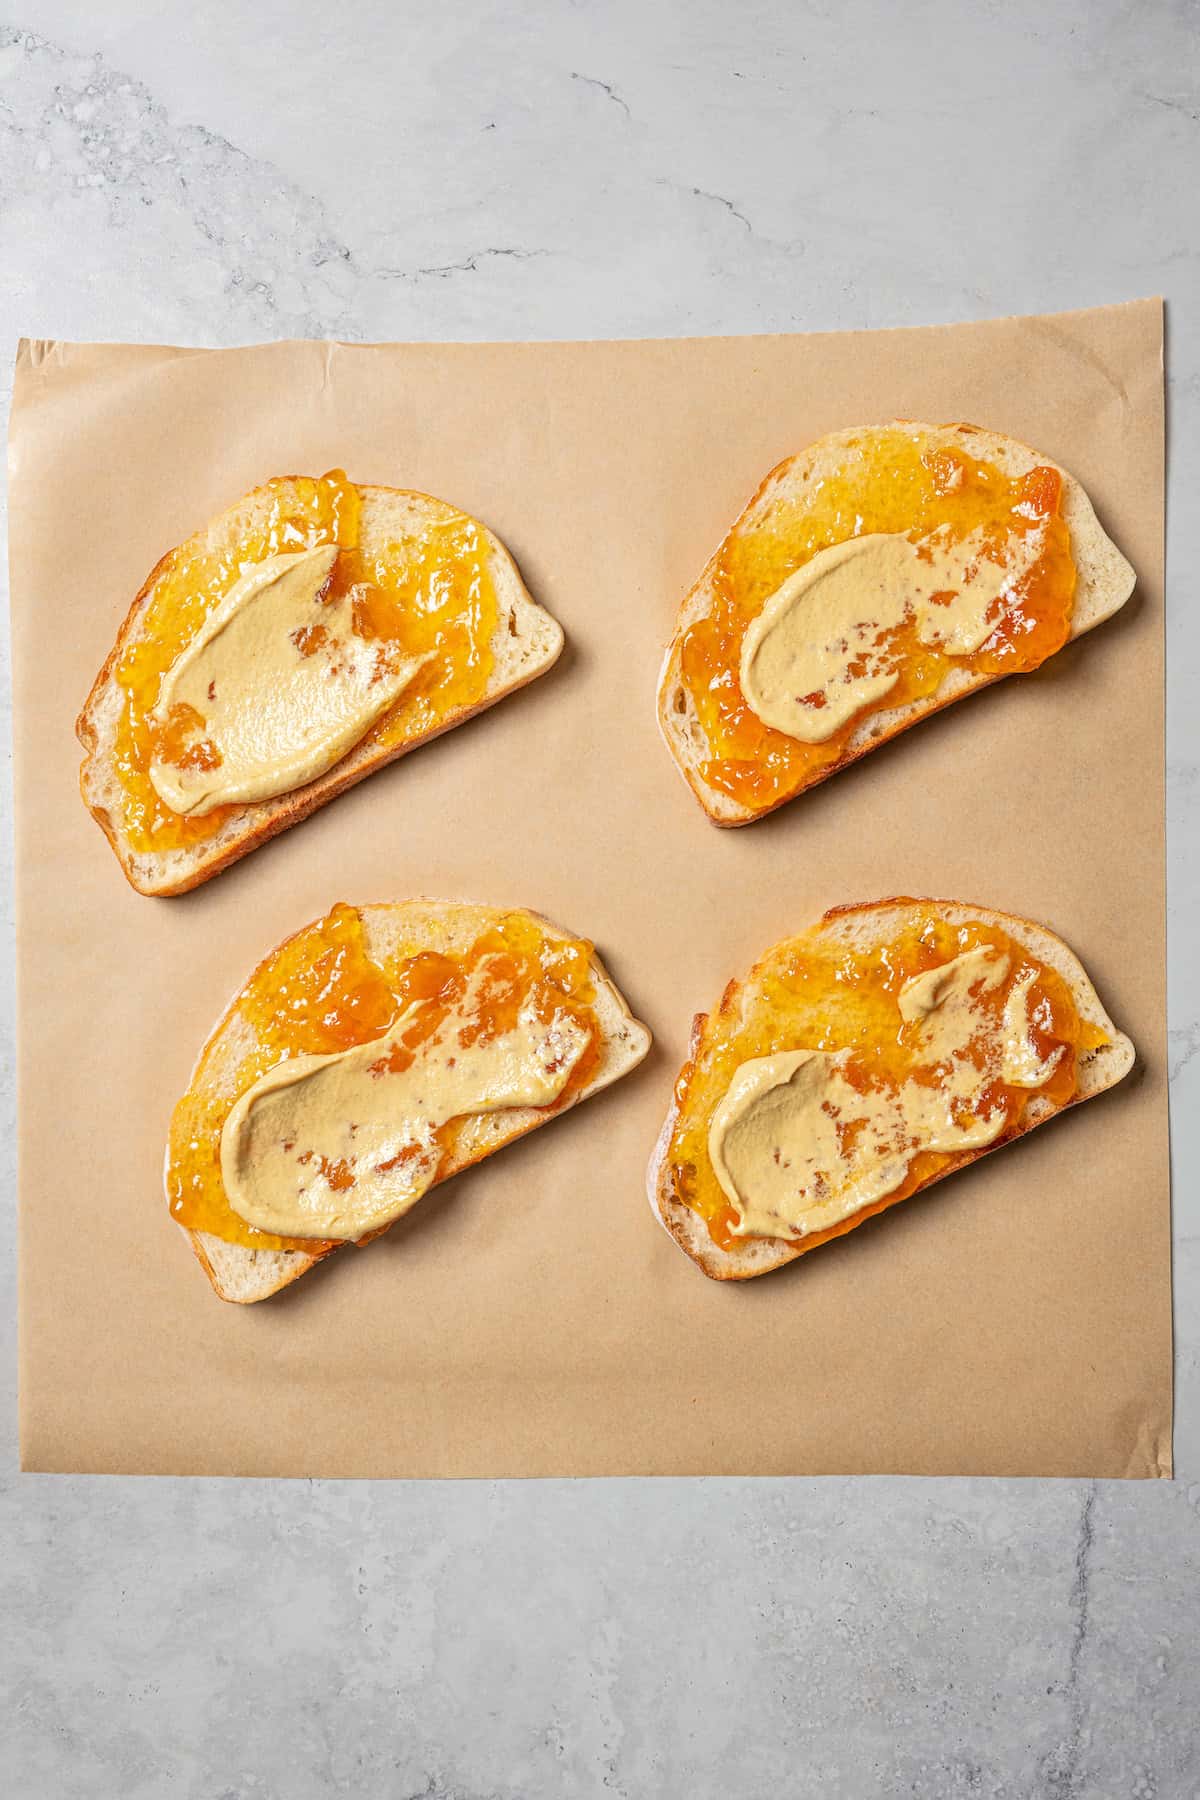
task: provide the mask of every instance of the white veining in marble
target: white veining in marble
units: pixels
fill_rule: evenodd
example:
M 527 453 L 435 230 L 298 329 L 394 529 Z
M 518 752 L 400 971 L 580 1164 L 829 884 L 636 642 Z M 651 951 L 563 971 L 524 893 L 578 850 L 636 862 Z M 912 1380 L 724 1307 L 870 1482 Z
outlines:
M 541 1800 L 541 1796 L 1004 1796 L 1006 1800 L 1158 1800 L 1200 1794 L 1200 1199 L 1200 960 L 1190 935 L 1200 898 L 1200 755 L 1191 696 L 1200 672 L 1200 633 L 1185 609 L 1200 550 L 1200 279 L 1193 198 L 1200 184 L 1200 18 L 1193 0 L 887 4 L 707 0 L 422 4 L 206 0 L 20 0 L 0 40 L 0 342 L 32 335 L 234 344 L 283 334 L 367 338 L 627 335 L 901 324 L 1075 306 L 1163 291 L 1169 304 L 1171 624 L 1169 774 L 1179 1480 L 1171 1485 L 901 1481 L 458 1484 L 225 1483 L 16 1477 L 11 1409 L 6 1412 L 0 1767 L 13 1800 L 298 1800 L 338 1794 L 405 1800 Z M 12 1059 L 6 1043 L 1 1138 L 11 1219 Z M 14 1367 L 12 1252 L 3 1258 L 5 1350 Z

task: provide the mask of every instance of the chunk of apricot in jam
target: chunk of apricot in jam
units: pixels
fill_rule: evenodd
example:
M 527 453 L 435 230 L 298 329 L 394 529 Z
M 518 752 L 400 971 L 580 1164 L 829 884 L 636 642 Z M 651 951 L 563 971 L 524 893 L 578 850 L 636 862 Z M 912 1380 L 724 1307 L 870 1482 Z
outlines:
M 181 769 L 213 770 L 221 765 L 221 757 L 214 743 L 203 735 L 204 719 L 195 709 L 186 703 L 179 702 L 171 706 L 166 720 L 152 730 L 153 753 L 163 761 Z
M 115 668 L 124 703 L 116 730 L 114 761 L 123 792 L 124 825 L 133 849 L 141 853 L 177 849 L 210 838 L 236 809 L 222 806 L 196 819 L 173 813 L 148 780 L 150 763 L 163 752 L 162 733 L 151 721 L 164 675 L 195 636 L 207 616 L 250 566 L 276 555 L 336 543 L 340 548 L 324 601 L 353 591 L 352 616 L 358 634 L 397 644 L 405 656 L 433 653 L 406 690 L 361 740 L 388 749 L 431 731 L 453 711 L 479 703 L 490 675 L 498 606 L 488 566 L 487 538 L 479 523 L 451 509 L 419 539 L 390 542 L 367 552 L 360 546 L 361 493 L 339 469 L 320 477 L 279 478 L 248 498 L 244 529 L 217 549 L 207 549 L 203 532 L 170 554 L 158 579 L 136 642 L 129 645 Z M 296 646 L 306 656 L 319 647 L 323 627 L 309 626 Z M 202 734 L 203 719 L 188 721 L 189 736 Z
M 327 632 L 324 626 L 318 623 L 297 628 L 289 636 L 302 656 L 308 657 L 316 653 L 327 640 Z
M 389 1048 L 379 1066 L 402 1071 L 457 1007 L 464 1014 L 460 1042 L 482 1042 L 512 1027 L 527 1004 L 544 1023 L 566 1015 L 588 1030 L 589 1042 L 550 1113 L 566 1107 L 593 1076 L 600 1056 L 588 943 L 550 938 L 526 914 L 505 914 L 460 956 L 403 946 L 383 964 L 369 956 L 361 917 L 355 908 L 339 903 L 329 914 L 287 940 L 259 966 L 236 1003 L 236 1011 L 257 1040 L 255 1050 L 232 1064 L 223 1030 L 203 1053 L 188 1092 L 176 1107 L 170 1130 L 166 1184 L 170 1213 L 180 1224 L 250 1248 L 319 1251 L 331 1246 L 315 1240 L 278 1238 L 244 1222 L 229 1206 L 220 1172 L 220 1133 L 236 1100 L 285 1057 L 339 1052 L 388 1034 Z M 453 1119 L 436 1133 L 443 1162 L 455 1152 L 463 1122 Z M 332 1187 L 347 1186 L 345 1166 L 332 1162 L 324 1172 Z
M 1069 988 L 1059 975 L 998 927 L 982 922 L 953 925 L 929 912 L 883 949 L 867 953 L 801 940 L 776 945 L 755 972 L 764 1000 L 745 1023 L 729 1031 L 719 1012 L 706 1029 L 695 1057 L 685 1066 L 675 1087 L 679 1113 L 668 1155 L 675 1195 L 705 1220 L 714 1242 L 727 1250 L 735 1241 L 737 1216 L 718 1182 L 708 1154 L 707 1135 L 712 1115 L 740 1063 L 792 1049 L 855 1052 L 848 1078 L 895 1091 L 912 1072 L 912 1055 L 900 1036 L 899 991 L 909 978 L 985 944 L 1009 956 L 1008 974 L 995 989 L 978 997 L 982 1031 L 966 1054 L 980 1062 L 985 1015 L 999 1022 L 1012 987 L 1031 971 L 1034 977 L 1028 999 L 1031 1043 L 1044 1064 L 1058 1053 L 1046 1082 L 1031 1091 L 991 1080 L 979 1093 L 978 1111 L 990 1115 L 1003 1104 L 1006 1133 L 1019 1125 L 1028 1102 L 1036 1093 L 1062 1105 L 1076 1093 L 1078 1057 L 1106 1041 L 1103 1031 L 1080 1019 Z M 799 1239 L 807 1250 L 911 1194 L 918 1186 L 963 1160 L 961 1153 L 916 1152 L 902 1184 L 880 1202 L 825 1231 Z
M 769 499 L 733 528 L 713 558 L 711 611 L 686 630 L 680 648 L 681 677 L 692 699 L 711 752 L 701 769 L 707 782 L 749 808 L 772 806 L 791 796 L 839 761 L 865 717 L 934 694 L 952 666 L 988 675 L 1032 670 L 1069 637 L 1076 576 L 1066 523 L 1060 515 L 1062 476 L 1046 465 L 1016 477 L 955 447 L 935 446 L 922 432 L 895 426 L 849 441 L 836 472 L 807 486 L 799 497 Z M 1027 563 L 986 641 L 973 653 L 956 656 L 920 643 L 910 622 L 891 634 L 886 651 L 900 677 L 880 703 L 866 707 L 825 742 L 807 745 L 767 725 L 749 708 L 739 678 L 742 642 L 748 626 L 787 578 L 823 550 L 862 534 L 904 532 L 914 541 L 943 526 L 955 542 L 978 530 L 987 557 L 1005 567 L 1019 546 Z

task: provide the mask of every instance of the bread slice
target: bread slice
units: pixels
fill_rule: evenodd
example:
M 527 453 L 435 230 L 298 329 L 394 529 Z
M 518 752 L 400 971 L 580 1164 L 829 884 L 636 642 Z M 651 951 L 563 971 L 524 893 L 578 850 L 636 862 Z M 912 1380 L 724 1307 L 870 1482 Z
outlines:
M 601 1035 L 600 1060 L 591 1079 L 566 1106 L 553 1111 L 534 1108 L 513 1108 L 475 1118 L 463 1133 L 452 1162 L 440 1173 L 439 1184 L 620 1079 L 643 1060 L 651 1044 L 650 1030 L 637 1020 L 593 951 L 591 961 L 595 1011 Z M 380 962 L 413 945 L 450 955 L 462 954 L 488 929 L 515 910 L 425 899 L 359 907 L 367 955 Z M 219 1298 L 243 1304 L 261 1300 L 291 1284 L 333 1251 L 256 1250 L 230 1243 L 214 1234 L 182 1228 Z M 257 1047 L 257 1035 L 237 1009 L 241 989 L 228 1006 L 200 1054 L 190 1085 L 194 1086 L 201 1063 L 213 1052 L 205 1083 L 214 1092 L 228 1091 L 230 1107 L 237 1096 L 232 1081 L 244 1058 Z M 571 941 L 569 935 L 536 913 L 527 913 L 551 940 Z
M 712 753 L 681 670 L 681 643 L 688 628 L 712 610 L 718 550 L 682 602 L 674 634 L 665 654 L 658 686 L 658 720 L 667 746 L 694 794 L 710 818 L 720 826 L 741 826 L 767 814 L 924 718 L 1002 676 L 953 666 L 933 694 L 892 709 L 871 712 L 859 721 L 838 758 L 814 769 L 799 790 L 758 807 L 747 806 L 707 782 L 701 769 Z M 953 447 L 996 466 L 1009 476 L 1023 476 L 1036 467 L 1055 467 L 1063 478 L 1061 513 L 1067 524 L 1077 576 L 1070 638 L 1079 637 L 1119 610 L 1134 589 L 1135 572 L 1101 527 L 1083 487 L 1065 470 L 1020 441 L 966 424 L 934 426 L 912 421 L 892 421 L 889 426 L 927 435 L 934 448 Z M 863 426 L 826 436 L 770 471 L 729 533 L 753 529 L 777 505 L 833 474 L 850 440 L 863 437 Z
M 1080 1019 L 1104 1030 L 1110 1042 L 1077 1058 L 1077 1090 L 1070 1101 L 1058 1105 L 1044 1095 L 1030 1095 L 1020 1124 L 986 1147 L 959 1153 L 945 1168 L 914 1191 L 918 1193 L 973 1161 L 1022 1136 L 1070 1106 L 1097 1095 L 1117 1084 L 1134 1065 L 1135 1047 L 1110 1021 L 1082 964 L 1062 940 L 1045 926 L 990 908 L 947 901 L 897 898 L 833 909 L 794 942 L 840 947 L 862 953 L 885 945 L 915 919 L 933 910 L 951 926 L 975 921 L 998 927 L 1060 976 L 1071 991 Z M 742 1280 L 778 1268 L 818 1245 L 749 1237 L 725 1250 L 715 1243 L 704 1220 L 675 1196 L 669 1163 L 669 1147 L 686 1100 L 677 1089 L 650 1161 L 646 1183 L 650 1205 L 662 1225 L 705 1274 L 717 1280 Z M 765 1005 L 759 962 L 743 982 L 731 981 L 714 1016 L 699 1014 L 694 1018 L 688 1054 L 692 1060 L 703 1045 L 736 1030 Z M 838 1235 L 891 1203 L 886 1199 L 845 1220 Z
M 500 540 L 484 528 L 499 614 L 491 645 L 493 667 L 482 698 L 476 704 L 450 711 L 434 728 L 389 747 L 362 742 L 318 778 L 288 793 L 237 807 L 211 836 L 189 846 L 149 853 L 134 848 L 124 827 L 123 790 L 114 761 L 116 733 L 125 698 L 115 674 L 122 657 L 144 635 L 149 609 L 159 585 L 180 561 L 198 553 L 232 553 L 260 526 L 266 509 L 294 477 L 286 477 L 253 491 L 159 562 L 138 594 L 77 721 L 77 733 L 86 751 L 80 774 L 81 795 L 109 839 L 128 880 L 141 894 L 175 896 L 196 887 L 381 767 L 473 716 L 548 670 L 560 655 L 564 640 L 561 626 L 529 596 L 513 559 Z M 428 495 L 376 486 L 361 486 L 360 546 L 367 555 L 385 552 L 388 543 L 419 538 L 432 527 L 464 516 L 457 509 Z

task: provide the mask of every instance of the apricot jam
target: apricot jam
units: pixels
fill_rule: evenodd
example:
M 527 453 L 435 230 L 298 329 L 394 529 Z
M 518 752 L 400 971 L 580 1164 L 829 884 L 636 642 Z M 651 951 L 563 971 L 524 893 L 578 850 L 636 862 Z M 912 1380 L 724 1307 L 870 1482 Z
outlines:
M 849 439 L 834 474 L 811 481 L 799 497 L 769 499 L 734 526 L 714 558 L 712 611 L 687 629 L 680 647 L 681 672 L 712 752 L 701 768 L 706 781 L 746 807 L 761 809 L 789 798 L 839 761 L 865 717 L 933 694 L 954 665 L 989 675 L 1031 670 L 1062 646 L 1069 636 L 1076 577 L 1066 524 L 1060 513 L 1062 480 L 1058 471 L 1042 465 L 1017 478 L 956 448 L 934 446 L 927 433 L 894 426 Z M 913 543 L 939 527 L 948 527 L 953 543 L 979 530 L 984 554 L 1002 567 L 1022 568 L 984 643 L 973 653 L 956 656 L 920 643 L 911 620 L 887 636 L 886 656 L 900 678 L 882 700 L 863 709 L 825 742 L 805 744 L 767 725 L 748 707 L 739 680 L 742 641 L 749 625 L 787 578 L 821 551 L 849 539 L 872 533 L 905 533 Z
M 224 1123 L 237 1099 L 286 1056 L 335 1053 L 383 1036 L 399 1017 L 409 1015 L 402 1033 L 391 1042 L 387 1065 L 400 1072 L 455 1008 L 464 1014 L 461 1042 L 484 1042 L 512 1027 L 528 1003 L 542 1023 L 568 1015 L 589 1032 L 589 1042 L 550 1113 L 565 1108 L 594 1075 L 601 1051 L 587 941 L 550 939 L 527 914 L 505 914 L 461 955 L 447 955 L 407 945 L 381 964 L 368 954 L 361 916 L 355 908 L 341 904 L 285 942 L 259 966 L 234 1006 L 238 1017 L 221 1028 L 202 1056 L 188 1091 L 175 1109 L 169 1135 L 166 1183 L 170 1215 L 183 1225 L 250 1248 L 300 1250 L 311 1254 L 332 1246 L 313 1239 L 287 1239 L 262 1232 L 241 1219 L 228 1204 L 220 1172 L 220 1139 Z M 451 1120 L 437 1132 L 443 1163 L 455 1153 L 464 1121 Z M 235 1062 L 228 1047 L 241 1023 L 255 1035 L 256 1049 Z M 328 1174 L 335 1187 L 339 1173 L 335 1165 Z
M 255 517 L 231 548 L 205 549 L 203 533 L 167 557 L 139 636 L 120 657 L 115 675 L 125 698 L 116 733 L 115 762 L 124 795 L 124 822 L 132 847 L 140 853 L 176 849 L 211 837 L 235 809 L 223 806 L 195 819 L 176 814 L 160 799 L 148 776 L 154 757 L 180 762 L 197 728 L 197 718 L 171 718 L 159 727 L 151 720 L 163 677 L 201 627 L 207 615 L 251 566 L 275 555 L 336 543 L 339 547 L 327 599 L 353 590 L 354 629 L 362 636 L 396 643 L 405 657 L 434 653 L 395 703 L 359 742 L 388 748 L 434 730 L 452 710 L 474 705 L 482 698 L 492 667 L 492 644 L 499 610 L 488 566 L 487 538 L 481 526 L 467 515 L 449 512 L 419 539 L 389 542 L 370 552 L 360 546 L 361 493 L 339 469 L 320 477 L 279 478 L 266 484 L 267 505 L 253 507 Z M 320 641 L 311 635 L 301 650 L 309 654 Z
M 978 997 L 981 1033 L 965 1054 L 981 1066 L 983 1035 L 1001 1020 L 1009 993 L 1031 970 L 1034 977 L 1028 1000 L 1031 1042 L 1043 1064 L 1061 1049 L 1047 1080 L 1037 1089 L 1016 1088 L 992 1079 L 980 1088 L 977 1111 L 990 1116 L 1003 1105 L 1006 1133 L 1018 1126 L 1028 1101 L 1037 1094 L 1063 1105 L 1076 1093 L 1078 1056 L 1108 1041 L 1103 1031 L 1080 1019 L 1070 991 L 1062 978 L 999 928 L 979 921 L 955 926 L 930 911 L 882 949 L 864 954 L 835 944 L 794 941 L 777 945 L 754 972 L 764 1000 L 753 1018 L 736 1029 L 715 1033 L 721 1014 L 709 1022 L 695 1058 L 684 1067 L 675 1089 L 681 1112 L 672 1138 L 669 1160 L 676 1197 L 705 1219 L 714 1242 L 727 1250 L 734 1242 L 737 1217 L 713 1171 L 706 1143 L 710 1120 L 740 1063 L 790 1049 L 855 1052 L 846 1078 L 893 1091 L 914 1074 L 912 1053 L 904 1041 L 897 997 L 906 980 L 985 944 L 1009 955 L 1005 980 Z M 904 1182 L 882 1200 L 832 1227 L 801 1239 L 807 1250 L 904 1198 L 940 1172 L 962 1161 L 961 1153 L 920 1151 L 913 1156 Z

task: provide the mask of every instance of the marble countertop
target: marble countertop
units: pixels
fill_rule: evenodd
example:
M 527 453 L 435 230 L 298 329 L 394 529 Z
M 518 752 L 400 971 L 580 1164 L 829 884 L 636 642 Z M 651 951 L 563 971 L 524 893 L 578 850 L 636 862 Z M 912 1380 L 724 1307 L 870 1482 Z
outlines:
M 0 1754 L 13 1800 L 298 1800 L 341 1793 L 401 1800 L 541 1800 L 541 1796 L 983 1796 L 1157 1800 L 1200 1794 L 1200 960 L 1188 928 L 1200 901 L 1200 753 L 1191 694 L 1200 672 L 1200 632 L 1185 614 L 1189 572 L 1200 556 L 1200 253 L 1186 196 L 1200 189 L 1200 16 L 1191 0 L 874 4 L 526 0 L 525 5 L 223 0 L 40 0 L 0 34 L 0 332 L 6 385 L 17 334 L 223 344 L 294 335 L 358 339 L 615 336 L 898 325 L 1080 306 L 1162 292 L 1168 297 L 1170 657 L 1169 791 L 1178 1479 L 1172 1484 L 880 1480 L 383 1484 L 145 1481 L 17 1476 L 12 1405 L 0 1491 L 5 1685 Z M 3 1256 L 6 1367 L 15 1368 L 15 1272 Z M 5 1043 L 5 1194 L 12 1208 L 12 1055 Z

